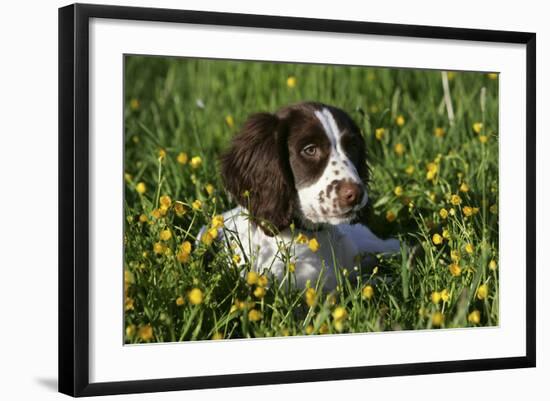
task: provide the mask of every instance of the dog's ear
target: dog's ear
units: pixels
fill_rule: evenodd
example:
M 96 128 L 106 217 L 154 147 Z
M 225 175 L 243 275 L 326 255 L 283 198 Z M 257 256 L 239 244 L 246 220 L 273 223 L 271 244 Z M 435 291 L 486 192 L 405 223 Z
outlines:
M 289 226 L 293 216 L 295 200 L 294 182 L 288 158 L 287 131 L 285 120 L 269 113 L 258 113 L 251 116 L 245 123 L 239 134 L 233 139 L 229 149 L 221 158 L 221 172 L 225 187 L 239 204 L 248 209 L 251 215 L 267 235 L 273 236 L 277 233 L 273 229 L 279 231 Z

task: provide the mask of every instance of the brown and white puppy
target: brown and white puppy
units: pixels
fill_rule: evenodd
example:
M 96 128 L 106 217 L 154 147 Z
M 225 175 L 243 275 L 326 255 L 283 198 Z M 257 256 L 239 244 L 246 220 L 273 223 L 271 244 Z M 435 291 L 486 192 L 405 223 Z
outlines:
M 222 176 L 226 188 L 240 206 L 224 214 L 231 241 L 242 245 L 233 248 L 243 256 L 242 260 L 251 260 L 256 271 L 267 269 L 280 279 L 285 275 L 285 261 L 280 252 L 282 244 L 291 246 L 291 261 L 296 264 L 295 274 L 298 285 L 304 286 L 309 279 L 313 284 L 322 273 L 325 288 L 332 288 L 336 286 L 335 269 L 343 268 L 352 269 L 357 265 L 357 257 L 370 253 L 389 253 L 399 251 L 399 241 L 378 239 L 366 226 L 352 223 L 359 211 L 368 201 L 366 182 L 368 171 L 366 161 L 365 143 L 359 128 L 345 112 L 335 107 L 315 102 L 305 102 L 285 107 L 274 113 L 260 113 L 252 115 L 232 142 L 230 148 L 222 157 Z M 302 238 L 315 238 L 320 248 L 314 251 L 306 244 L 295 243 L 297 233 L 303 233 Z M 292 222 L 296 228 L 294 232 L 290 229 Z

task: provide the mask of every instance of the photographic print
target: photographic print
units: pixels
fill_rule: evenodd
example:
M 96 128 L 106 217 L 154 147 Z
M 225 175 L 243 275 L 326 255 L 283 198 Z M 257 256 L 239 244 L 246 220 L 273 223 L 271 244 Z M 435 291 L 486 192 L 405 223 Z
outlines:
M 379 332 L 384 331 L 471 328 L 499 325 L 499 234 L 498 217 L 499 141 L 498 137 L 499 85 L 498 73 L 430 70 L 124 55 L 124 300 L 124 344 Z
M 59 391 L 73 396 L 85 396 L 523 368 L 536 366 L 536 162 L 536 33 L 214 12 L 77 4 L 59 9 Z

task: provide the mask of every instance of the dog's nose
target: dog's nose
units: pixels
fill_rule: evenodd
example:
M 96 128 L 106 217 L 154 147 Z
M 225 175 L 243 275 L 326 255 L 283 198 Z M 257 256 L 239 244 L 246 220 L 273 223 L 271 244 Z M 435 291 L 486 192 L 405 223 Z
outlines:
M 363 188 L 359 184 L 351 182 L 345 181 L 340 184 L 338 190 L 338 195 L 340 207 L 345 208 L 352 207 L 358 204 L 361 200 L 363 196 Z

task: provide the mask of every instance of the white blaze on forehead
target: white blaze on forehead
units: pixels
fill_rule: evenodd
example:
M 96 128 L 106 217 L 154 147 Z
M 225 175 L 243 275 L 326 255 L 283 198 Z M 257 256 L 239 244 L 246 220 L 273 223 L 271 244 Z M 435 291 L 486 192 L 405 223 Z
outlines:
M 349 181 L 362 185 L 360 177 L 354 164 L 347 156 L 341 145 L 341 141 L 342 133 L 339 128 L 333 115 L 327 107 L 320 110 L 315 110 L 314 114 L 319 121 L 331 145 L 328 160 L 323 172 L 315 182 L 305 187 L 297 188 L 301 209 L 304 216 L 310 221 L 317 223 L 322 223 L 339 224 L 345 222 L 345 218 L 337 217 L 350 210 L 342 210 L 337 200 L 338 195 L 333 183 L 340 181 Z M 358 210 L 366 204 L 367 200 L 367 196 L 366 191 L 363 191 L 363 199 L 354 209 Z M 331 190 L 326 189 L 331 185 Z
M 324 108 L 321 110 L 316 110 L 315 114 L 321 123 L 331 143 L 333 148 L 339 147 L 338 146 L 339 139 L 341 134 L 332 114 L 328 109 Z
M 321 123 L 324 130 L 331 143 L 331 152 L 328 163 L 320 180 L 323 180 L 323 175 L 329 182 L 335 179 L 347 179 L 353 182 L 360 183 L 361 181 L 356 168 L 351 160 L 346 155 L 341 146 L 340 139 L 342 135 L 333 115 L 326 107 L 321 110 L 316 110 L 315 115 Z M 338 177 L 334 176 L 330 172 L 334 170 L 336 167 L 342 174 Z

